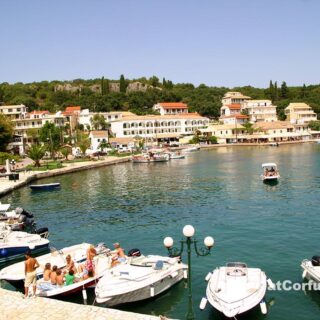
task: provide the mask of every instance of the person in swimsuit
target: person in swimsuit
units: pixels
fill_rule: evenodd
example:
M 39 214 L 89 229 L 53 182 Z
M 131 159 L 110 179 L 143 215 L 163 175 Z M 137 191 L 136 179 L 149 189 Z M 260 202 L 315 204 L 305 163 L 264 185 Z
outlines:
M 56 285 L 57 283 L 57 267 L 56 265 L 52 267 L 52 272 L 51 270 L 50 278 L 51 284 Z
M 25 262 L 25 297 L 28 297 L 29 291 L 29 287 L 32 283 L 33 287 L 33 294 L 35 297 L 36 289 L 36 270 L 39 266 L 39 264 L 37 260 L 31 256 L 31 251 L 27 251 L 25 254 L 26 261 Z
M 51 268 L 51 264 L 50 263 L 46 263 L 45 266 L 43 274 L 43 280 L 46 281 L 50 281 Z
M 57 276 L 56 277 L 56 284 L 60 286 L 63 286 L 64 284 L 64 279 L 61 269 L 58 269 L 56 272 Z
M 66 267 L 65 267 L 66 269 L 65 273 L 70 272 L 68 271 L 73 270 L 75 274 L 76 270 L 76 269 L 74 261 L 72 260 L 70 255 L 68 254 L 66 257 Z
M 126 262 L 126 257 L 124 253 L 124 251 L 121 247 L 119 243 L 118 242 L 113 244 L 116 250 L 112 251 L 112 260 L 111 267 L 113 267 L 120 263 L 122 263 Z

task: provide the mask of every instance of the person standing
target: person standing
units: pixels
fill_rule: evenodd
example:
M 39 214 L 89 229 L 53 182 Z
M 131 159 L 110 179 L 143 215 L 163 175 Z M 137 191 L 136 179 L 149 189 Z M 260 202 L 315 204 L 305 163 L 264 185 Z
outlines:
M 36 270 L 39 266 L 39 264 L 37 260 L 31 256 L 31 251 L 27 251 L 25 254 L 26 261 L 25 262 L 25 296 L 27 299 L 29 292 L 29 287 L 32 283 L 33 287 L 33 294 L 35 297 L 36 289 Z

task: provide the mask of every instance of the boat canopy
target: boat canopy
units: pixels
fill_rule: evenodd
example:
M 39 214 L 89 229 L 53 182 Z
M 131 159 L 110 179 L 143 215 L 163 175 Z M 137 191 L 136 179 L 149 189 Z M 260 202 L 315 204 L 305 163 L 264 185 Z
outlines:
M 278 166 L 274 163 L 263 163 L 262 165 L 262 169 L 263 168 L 273 167 L 276 168 Z

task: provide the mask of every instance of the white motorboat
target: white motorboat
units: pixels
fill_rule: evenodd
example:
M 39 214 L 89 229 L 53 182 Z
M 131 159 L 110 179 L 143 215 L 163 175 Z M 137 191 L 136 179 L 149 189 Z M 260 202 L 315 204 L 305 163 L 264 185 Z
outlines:
M 169 153 L 170 159 L 184 159 L 185 157 L 185 155 L 179 152 L 171 152 Z
M 320 283 L 320 256 L 313 256 L 312 259 L 308 260 L 309 259 L 304 259 L 301 264 L 301 266 L 303 270 L 302 278 L 304 279 L 316 281 L 318 283 Z
M 10 205 L 11 204 L 1 204 L 0 202 L 0 222 L 5 223 L 7 228 L 8 228 L 14 231 L 23 231 L 21 230 L 35 231 L 35 224 L 33 214 L 28 212 L 22 208 L 17 208 L 14 210 L 9 211 Z
M 118 265 L 111 269 L 107 270 L 97 285 L 95 291 L 97 302 L 112 306 L 143 300 L 153 297 L 167 290 L 184 278 L 184 272 L 187 268 L 186 264 L 181 263 L 179 259 L 153 255 L 148 256 L 131 257 L 127 263 Z
M 60 286 L 56 285 L 53 285 L 49 282 L 47 282 L 42 279 L 37 282 L 37 286 L 36 295 L 43 297 L 52 297 L 65 296 L 80 292 L 86 288 L 94 288 L 106 270 L 110 269 L 111 265 L 111 256 L 109 255 L 109 251 L 106 251 L 94 257 L 94 275 L 86 279 L 82 278 L 81 274 L 75 274 L 75 281 L 73 284 Z M 29 290 L 31 291 L 31 287 Z
M 267 282 L 270 287 L 274 286 L 270 279 L 267 280 L 265 273 L 261 269 L 255 268 L 248 268 L 246 264 L 242 263 L 228 263 L 226 267 L 220 267 L 209 273 L 206 278 L 208 282 L 206 293 L 206 297 L 201 300 L 200 309 L 204 309 L 207 301 L 216 309 L 223 313 L 227 317 L 232 318 L 251 309 L 260 303 L 261 310 L 264 315 L 267 311 L 265 302 L 263 301 L 267 287 Z
M 87 255 L 87 251 L 90 247 L 90 243 L 83 243 L 71 246 L 58 250 L 53 249 L 51 253 L 49 253 L 39 256 L 36 258 L 40 266 L 37 270 L 37 278 L 41 279 L 43 275 L 43 271 L 46 263 L 50 263 L 52 266 L 56 265 L 59 269 L 66 267 L 66 256 L 70 255 L 72 260 L 76 263 L 80 263 L 85 261 Z M 24 261 L 8 266 L 0 271 L 0 280 L 5 280 L 9 282 L 13 285 L 17 287 L 23 284 L 25 278 Z M 102 251 L 104 247 L 101 245 L 99 245 L 95 248 L 98 253 Z
M 168 154 L 160 153 L 155 153 L 149 152 L 149 153 L 136 156 L 133 156 L 132 158 L 132 162 L 135 163 L 146 163 L 161 162 L 165 162 L 169 161 L 170 158 Z
M 35 254 L 48 250 L 49 242 L 47 238 L 49 233 L 47 228 L 42 228 L 37 230 L 37 234 L 33 234 L 25 232 L 19 231 L 13 231 L 7 228 L 5 223 L 0 223 L 0 264 L 7 263 L 24 257 L 24 253 L 28 250 L 30 250 Z
M 200 150 L 200 147 L 195 146 L 193 147 L 189 147 L 182 150 L 182 152 L 189 153 L 190 152 L 194 152 Z
M 279 170 L 278 172 L 277 165 L 274 163 L 263 163 L 262 166 L 263 170 L 263 174 L 261 175 L 261 179 L 266 182 L 269 181 L 277 181 L 280 177 Z

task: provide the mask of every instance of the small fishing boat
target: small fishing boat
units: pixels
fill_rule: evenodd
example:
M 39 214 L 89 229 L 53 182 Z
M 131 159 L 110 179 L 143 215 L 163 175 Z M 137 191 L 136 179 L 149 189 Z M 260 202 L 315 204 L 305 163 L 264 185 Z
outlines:
M 154 153 L 151 152 L 136 156 L 133 156 L 131 160 L 132 160 L 133 163 L 146 163 L 161 162 L 165 162 L 169 161 L 170 158 L 168 154 L 162 153 Z
M 87 278 L 83 278 L 81 274 L 77 273 L 75 275 L 75 280 L 73 284 L 60 286 L 58 285 L 53 285 L 49 282 L 41 279 L 37 282 L 36 296 L 47 297 L 51 297 L 68 296 L 82 291 L 88 288 L 94 288 L 100 279 L 103 275 L 111 266 L 111 257 L 108 252 L 104 252 L 94 257 L 94 272 L 93 276 Z M 84 299 L 86 299 L 86 293 L 84 293 Z M 31 291 L 31 287 L 29 290 Z
M 46 250 L 48 250 L 49 245 L 49 241 L 47 238 L 49 233 L 47 228 L 41 228 L 37 230 L 35 234 L 19 231 L 13 231 L 7 228 L 5 224 L 1 222 L 0 227 L 0 264 L 8 263 L 14 260 L 20 259 L 24 257 L 24 253 L 28 250 L 32 250 L 32 253 L 37 254 Z
M 301 264 L 303 271 L 302 277 L 303 279 L 312 280 L 318 283 L 320 283 L 320 256 L 313 256 L 310 260 L 306 259 L 303 260 Z
M 185 155 L 180 153 L 181 152 L 171 152 L 169 153 L 170 159 L 184 159 L 185 157 Z
M 50 183 L 48 184 L 44 184 L 30 185 L 30 188 L 33 190 L 50 190 L 55 189 L 60 187 L 60 183 Z
M 120 264 L 109 270 L 107 270 L 95 288 L 96 299 L 97 303 L 104 304 L 108 306 L 112 306 L 139 301 L 154 297 L 167 290 L 179 281 L 183 279 L 187 266 L 180 262 L 179 258 L 172 258 L 154 255 L 146 256 L 141 255 L 130 257 L 128 262 L 124 264 Z
M 273 142 L 268 145 L 275 147 L 279 147 L 279 143 L 277 142 Z
M 50 253 L 39 256 L 36 258 L 40 266 L 36 271 L 37 273 L 37 278 L 40 279 L 43 277 L 43 271 L 46 263 L 50 263 L 52 266 L 56 265 L 59 269 L 66 267 L 66 256 L 70 255 L 72 260 L 76 263 L 80 263 L 84 262 L 87 256 L 87 250 L 92 246 L 88 243 L 83 243 L 71 246 L 59 250 L 52 248 Z M 12 284 L 13 286 L 17 287 L 21 287 L 25 278 L 24 261 L 14 264 L 2 269 L 0 272 L 0 280 L 5 280 Z M 95 247 L 97 253 L 100 253 L 107 249 L 102 245 L 104 244 L 100 244 Z
M 267 286 L 274 288 L 274 285 L 270 279 L 267 280 L 265 273 L 261 269 L 255 268 L 248 268 L 245 263 L 233 262 L 223 267 L 216 268 L 211 274 L 211 272 L 205 277 L 208 282 L 206 293 L 206 297 L 201 300 L 200 306 L 201 310 L 205 308 L 207 301 L 216 309 L 221 312 L 227 317 L 232 318 L 253 308 L 260 303 L 261 312 L 266 315 L 267 309 L 264 297 L 266 292 Z
M 261 176 L 261 179 L 266 182 L 269 181 L 277 181 L 280 177 L 279 170 L 278 172 L 277 165 L 274 163 L 264 163 L 263 165 L 262 163 L 263 173 Z
M 182 150 L 182 152 L 189 153 L 190 152 L 194 152 L 200 150 L 200 147 L 195 146 L 193 147 L 189 147 Z

